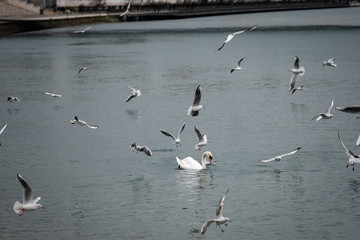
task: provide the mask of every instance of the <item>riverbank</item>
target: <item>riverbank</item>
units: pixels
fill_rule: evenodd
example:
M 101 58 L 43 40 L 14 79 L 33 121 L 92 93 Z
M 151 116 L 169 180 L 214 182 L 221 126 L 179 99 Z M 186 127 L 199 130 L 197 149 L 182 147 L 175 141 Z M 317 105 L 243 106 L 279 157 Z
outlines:
M 67 14 L 58 12 L 48 15 L 26 16 L 14 16 L 0 19 L 0 35 L 5 35 L 23 32 L 54 28 L 66 27 L 79 25 L 131 21 L 139 21 L 160 20 L 177 19 L 199 17 L 233 14 L 238 14 L 260 12 L 280 11 L 301 10 L 328 8 L 351 7 L 346 3 L 321 3 L 311 3 L 307 4 L 295 3 L 250 4 L 228 5 L 198 6 L 190 5 L 173 8 L 172 6 L 156 6 L 144 8 L 132 7 L 130 12 L 124 16 L 120 17 L 121 12 L 100 12 L 72 13 L 67 12 Z

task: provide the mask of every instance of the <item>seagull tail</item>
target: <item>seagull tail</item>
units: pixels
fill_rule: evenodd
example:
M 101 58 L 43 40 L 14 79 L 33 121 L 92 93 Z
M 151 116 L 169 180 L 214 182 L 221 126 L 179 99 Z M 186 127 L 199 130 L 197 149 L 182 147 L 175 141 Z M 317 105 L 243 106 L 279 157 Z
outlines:
M 18 201 L 17 200 L 14 204 L 14 207 L 13 208 L 17 215 L 18 214 L 21 212 L 21 208 L 22 204 Z
M 299 75 L 302 76 L 305 74 L 305 69 L 302 65 L 299 69 L 301 71 Z

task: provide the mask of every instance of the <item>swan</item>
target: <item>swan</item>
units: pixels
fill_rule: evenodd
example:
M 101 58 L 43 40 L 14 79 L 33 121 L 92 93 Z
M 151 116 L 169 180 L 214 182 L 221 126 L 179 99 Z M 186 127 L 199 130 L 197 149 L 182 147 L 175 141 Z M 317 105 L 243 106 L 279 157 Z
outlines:
M 206 156 L 209 158 L 209 162 L 212 163 L 212 161 L 213 157 L 211 152 L 207 151 L 206 151 L 202 154 L 201 159 L 201 164 L 190 156 L 183 159 L 179 159 L 177 156 L 176 159 L 178 164 L 178 168 L 180 169 L 191 170 L 201 170 L 206 169 L 206 164 L 205 160 Z

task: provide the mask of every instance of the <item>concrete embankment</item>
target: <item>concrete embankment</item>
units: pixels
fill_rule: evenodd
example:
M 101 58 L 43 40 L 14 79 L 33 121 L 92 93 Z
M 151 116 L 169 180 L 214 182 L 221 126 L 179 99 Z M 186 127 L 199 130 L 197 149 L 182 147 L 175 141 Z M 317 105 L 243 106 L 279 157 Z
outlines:
M 146 11 L 138 9 L 134 6 L 131 12 L 124 17 L 119 17 L 121 12 L 113 13 L 106 12 L 86 14 L 87 13 L 78 13 L 50 15 L 41 15 L 29 17 L 15 17 L 3 19 L 0 19 L 0 35 L 53 28 L 57 28 L 80 25 L 87 25 L 101 23 L 128 21 L 140 21 L 155 20 L 176 19 L 196 17 L 212 16 L 230 14 L 235 14 L 259 12 L 277 11 L 300 10 L 325 8 L 344 7 L 349 7 L 349 4 L 342 2 L 338 2 L 338 4 L 326 4 L 320 3 L 304 4 L 274 4 L 270 3 L 266 4 L 246 5 L 229 5 L 225 6 L 221 5 L 211 6 L 189 6 L 181 8 L 171 9 L 167 8 L 158 9 L 155 5 L 153 10 L 149 11 L 150 8 Z

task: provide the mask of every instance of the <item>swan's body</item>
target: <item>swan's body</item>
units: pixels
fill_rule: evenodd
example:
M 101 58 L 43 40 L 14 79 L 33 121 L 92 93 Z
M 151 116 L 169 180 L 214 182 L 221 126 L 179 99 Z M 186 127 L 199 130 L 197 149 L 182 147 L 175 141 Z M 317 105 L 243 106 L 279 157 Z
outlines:
M 322 67 L 327 66 L 333 67 L 337 67 L 338 66 L 334 63 L 335 59 L 336 58 L 331 58 L 326 61 L 323 61 L 323 63 Z
M 289 70 L 289 71 L 293 73 L 293 74 L 290 80 L 290 84 L 289 91 L 293 90 L 295 86 L 296 82 L 299 77 L 304 75 L 305 71 L 304 67 L 299 65 L 299 58 L 296 56 L 295 55 L 294 68 Z
M 169 133 L 161 129 L 160 128 L 161 133 L 162 133 L 166 136 L 170 137 L 174 140 L 174 144 L 176 144 L 176 148 L 177 147 L 181 146 L 180 133 L 184 130 L 185 126 L 185 121 L 182 126 L 179 130 L 177 136 L 178 137 L 176 137 Z
M 40 197 L 36 197 L 34 200 L 33 193 L 33 192 L 31 188 L 27 183 L 22 177 L 20 174 L 17 174 L 18 179 L 24 189 L 23 198 L 23 203 L 21 204 L 20 202 L 16 201 L 13 208 L 16 213 L 21 217 L 25 210 L 26 211 L 31 211 L 36 210 L 40 208 L 44 208 L 42 205 L 37 203 L 41 198 Z
M 226 227 L 228 225 L 226 224 L 228 221 L 232 221 L 228 218 L 223 216 L 223 207 L 225 199 L 226 194 L 229 192 L 229 188 L 226 193 L 224 195 L 220 200 L 216 210 L 216 215 L 215 219 L 211 219 L 205 222 L 202 227 L 201 230 L 201 234 L 204 234 L 209 226 L 213 223 L 214 223 L 220 228 L 223 233 L 224 231 L 220 225 L 225 224 Z
M 315 116 L 312 120 L 316 119 L 316 121 L 318 121 L 322 119 L 329 119 L 333 117 L 334 115 L 330 113 L 331 110 L 334 104 L 334 100 L 333 99 L 325 113 L 321 113 Z
M 349 158 L 348 160 L 348 164 L 345 166 L 348 167 L 349 165 L 352 166 L 352 170 L 354 171 L 355 162 L 356 163 L 360 163 L 360 156 L 347 149 L 342 140 L 341 139 L 339 131 L 338 133 L 338 137 L 342 145 L 345 150 L 345 151 Z
M 236 67 L 231 69 L 230 73 L 231 73 L 236 70 L 237 71 L 238 71 L 242 70 L 241 65 L 240 67 L 242 60 L 245 58 L 241 58 L 238 62 Z
M 242 34 L 242 33 L 254 30 L 256 27 L 257 29 L 257 25 L 254 25 L 254 26 L 247 29 L 232 33 L 231 33 L 227 36 L 225 40 L 222 44 L 218 49 L 216 52 L 217 53 L 224 47 L 226 43 L 230 42 L 237 34 Z
M 197 161 L 191 157 L 187 157 L 183 159 L 179 159 L 177 156 L 176 158 L 178 166 L 179 169 L 192 170 L 201 170 L 206 169 L 206 159 L 204 158 L 208 157 L 209 158 L 209 162 L 212 163 L 212 158 L 213 160 L 212 153 L 208 151 L 207 151 L 203 153 L 201 157 L 201 164 Z
M 130 100 L 136 97 L 141 96 L 141 91 L 138 89 L 133 88 L 129 86 L 128 86 L 132 91 L 130 95 L 129 95 L 125 101 L 125 102 L 129 102 Z
M 195 92 L 193 103 L 189 108 L 187 114 L 188 115 L 194 116 L 198 116 L 200 110 L 204 109 L 205 107 L 202 105 L 200 105 L 201 97 L 201 88 L 199 84 Z

